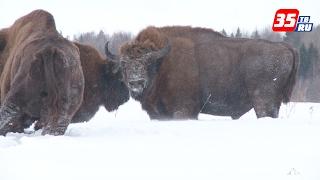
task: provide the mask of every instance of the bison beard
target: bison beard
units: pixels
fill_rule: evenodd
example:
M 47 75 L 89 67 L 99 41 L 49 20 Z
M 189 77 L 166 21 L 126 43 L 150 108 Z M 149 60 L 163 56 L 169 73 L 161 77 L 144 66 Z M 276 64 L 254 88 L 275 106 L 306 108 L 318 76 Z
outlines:
M 131 92 L 131 96 L 139 101 L 152 119 L 196 119 L 200 112 L 215 115 L 230 116 L 236 120 L 253 107 L 258 118 L 269 116 L 273 118 L 277 118 L 281 103 L 289 101 L 296 77 L 299 60 L 296 51 L 289 44 L 271 42 L 263 40 L 240 39 L 228 38 L 209 29 L 174 26 L 161 28 L 149 27 L 139 33 L 135 40 L 122 46 L 120 57 L 109 56 L 120 64 L 123 75 L 123 80 Z M 143 79 L 146 85 L 141 91 L 136 91 L 132 83 Z M 166 52 L 160 56 L 149 56 L 160 51 Z M 171 50 L 166 50 L 169 45 Z

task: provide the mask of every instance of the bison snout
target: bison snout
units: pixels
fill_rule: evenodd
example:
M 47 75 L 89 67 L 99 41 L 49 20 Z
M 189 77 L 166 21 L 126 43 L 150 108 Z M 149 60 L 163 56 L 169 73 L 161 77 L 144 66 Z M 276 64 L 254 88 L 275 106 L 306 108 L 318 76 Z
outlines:
M 135 80 L 129 81 L 128 86 L 129 84 L 129 88 L 133 91 L 138 92 L 143 92 L 141 91 L 145 88 L 146 84 L 146 81 L 143 79 L 138 79 L 140 80 Z

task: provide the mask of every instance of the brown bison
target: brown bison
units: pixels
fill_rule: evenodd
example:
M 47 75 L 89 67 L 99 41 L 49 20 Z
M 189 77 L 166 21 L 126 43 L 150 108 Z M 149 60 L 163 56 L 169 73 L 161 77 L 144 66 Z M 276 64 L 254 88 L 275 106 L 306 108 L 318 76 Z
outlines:
M 98 109 L 102 104 L 108 111 L 112 111 L 116 109 L 121 105 L 126 102 L 129 98 L 129 93 L 128 89 L 124 83 L 120 80 L 122 76 L 121 72 L 117 71 L 116 73 L 114 70 L 116 68 L 115 64 L 107 59 L 101 57 L 101 56 L 97 50 L 91 46 L 78 43 L 73 43 L 79 48 L 80 54 L 80 58 L 84 76 L 85 80 L 85 84 L 84 95 L 83 101 L 79 109 L 75 115 L 72 120 L 73 123 L 87 121 L 91 119 Z
M 28 117 L 33 118 L 37 117 L 44 125 L 42 134 L 47 134 L 60 135 L 64 133 L 72 118 L 82 103 L 84 87 L 84 79 L 80 61 L 79 49 L 72 43 L 62 37 L 56 30 L 53 15 L 41 10 L 37 10 L 19 19 L 9 28 L 1 30 L 1 58 L 0 62 L 4 62 L 4 66 L 2 70 L 0 83 L 1 93 L 0 126 L 1 134 L 5 134 L 11 123 L 20 122 L 24 121 Z
M 166 27 L 160 28 L 148 27 L 137 35 L 135 40 L 122 46 L 121 51 L 121 56 L 116 56 L 110 53 L 106 46 L 106 53 L 114 62 L 118 62 L 119 68 L 123 74 L 123 80 L 128 86 L 131 96 L 139 101 L 152 119 L 170 119 L 174 118 L 181 119 L 189 118 L 196 119 L 200 112 L 215 115 L 230 116 L 234 119 L 237 119 L 253 107 L 258 118 L 269 116 L 273 118 L 277 118 L 281 102 L 288 103 L 295 82 L 298 64 L 298 56 L 295 50 L 287 44 L 271 42 L 264 40 L 240 39 L 228 38 L 210 29 L 183 27 Z
M 73 43 L 79 48 L 80 56 L 81 63 L 85 81 L 85 86 L 83 98 L 83 101 L 80 107 L 73 117 L 70 123 L 76 123 L 88 121 L 93 117 L 98 110 L 100 106 L 104 106 L 108 111 L 112 111 L 116 109 L 121 105 L 126 102 L 129 98 L 129 93 L 128 89 L 124 83 L 120 80 L 122 75 L 120 71 L 114 72 L 115 65 L 113 62 L 103 58 L 97 50 L 91 46 L 75 42 Z M 41 122 L 36 124 L 35 130 L 42 128 L 43 125 Z M 23 128 L 30 126 L 30 122 L 29 123 L 19 130 L 19 132 L 23 131 Z
M 78 56 L 78 60 L 80 51 L 80 59 L 83 73 L 85 88 L 84 86 L 83 99 L 81 105 L 73 116 L 71 122 L 73 123 L 87 121 L 93 116 L 102 104 L 109 112 L 118 108 L 118 107 L 129 99 L 129 93 L 127 88 L 123 82 L 119 80 L 122 74 L 119 72 L 114 73 L 113 68 L 115 67 L 114 63 L 101 57 L 97 50 L 90 46 L 77 43 L 73 43 L 73 48 L 77 46 Z M 19 118 L 13 119 L 0 130 L 0 134 L 4 134 L 7 132 L 23 132 L 24 128 L 29 127 L 34 121 L 38 120 L 35 128 L 39 129 L 46 126 L 46 121 L 43 121 L 40 115 L 32 114 L 26 112 Z M 8 33 L 10 29 L 5 29 L 0 31 L 0 74 L 3 70 L 3 66 L 9 60 L 7 54 L 12 52 L 4 50 L 8 41 Z M 41 10 L 38 10 L 25 17 L 34 16 L 39 20 L 46 20 L 43 18 L 38 19 L 38 16 L 48 16 L 51 21 L 52 16 L 46 12 Z M 34 106 L 34 111 L 43 111 L 38 105 L 39 109 Z M 78 98 L 83 97 L 79 93 Z M 32 20 L 32 17 L 27 20 Z M 70 45 L 70 42 L 66 43 Z

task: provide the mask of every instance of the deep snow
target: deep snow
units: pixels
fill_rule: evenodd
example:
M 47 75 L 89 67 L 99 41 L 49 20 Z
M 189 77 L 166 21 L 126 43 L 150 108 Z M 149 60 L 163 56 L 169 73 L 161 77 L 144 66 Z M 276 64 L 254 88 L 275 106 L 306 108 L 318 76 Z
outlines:
M 94 118 L 90 122 L 70 125 L 65 135 L 57 137 L 51 136 L 41 136 L 39 131 L 32 134 L 18 134 L 10 133 L 6 137 L 0 136 L 0 180 L 104 180 L 131 179 L 144 180 L 192 179 L 199 180 L 230 180 L 314 180 L 320 180 L 320 104 L 304 103 L 291 103 L 287 105 L 283 105 L 278 119 L 265 118 L 257 120 L 253 110 L 249 112 L 239 120 L 232 120 L 227 117 L 219 117 L 200 114 L 198 121 L 194 120 L 178 121 L 150 121 L 146 113 L 142 111 L 138 102 L 131 100 L 115 112 L 109 113 L 101 108 Z

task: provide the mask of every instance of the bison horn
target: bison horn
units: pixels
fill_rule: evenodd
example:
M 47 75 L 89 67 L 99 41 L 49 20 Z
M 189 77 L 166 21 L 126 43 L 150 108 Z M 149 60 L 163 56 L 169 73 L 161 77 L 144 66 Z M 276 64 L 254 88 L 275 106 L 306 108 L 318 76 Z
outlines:
M 120 69 L 120 58 L 118 56 L 111 53 L 108 48 L 109 42 L 109 40 L 105 45 L 105 52 L 107 59 L 108 59 L 112 62 L 110 63 L 113 64 L 112 69 L 112 73 L 116 74 Z
M 152 59 L 159 59 L 165 56 L 170 52 L 171 48 L 171 45 L 168 41 L 164 48 L 161 49 L 157 51 L 151 52 L 150 55 Z
M 107 41 L 107 43 L 105 45 L 105 53 L 107 58 L 113 61 L 119 61 L 120 58 L 118 56 L 111 53 L 108 48 L 109 44 L 109 41 Z

